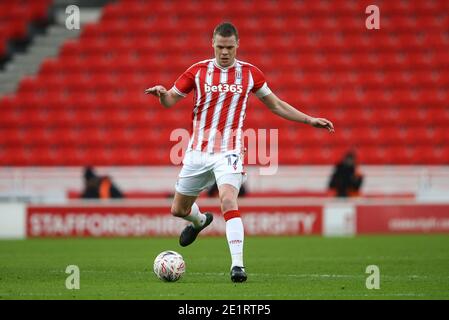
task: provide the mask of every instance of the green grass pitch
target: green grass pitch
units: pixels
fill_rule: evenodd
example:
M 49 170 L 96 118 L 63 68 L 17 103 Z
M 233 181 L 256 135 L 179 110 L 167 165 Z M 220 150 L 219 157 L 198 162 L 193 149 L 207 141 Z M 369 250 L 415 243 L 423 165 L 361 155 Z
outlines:
M 177 238 L 80 239 L 37 239 L 12 241 L 0 240 L 0 299 L 208 299 L 232 300 L 238 299 L 449 299 L 449 235 L 419 236 L 362 236 L 346 238 L 304 237 L 246 237 L 245 242 L 245 260 L 248 276 L 247 283 L 232 284 L 229 277 L 230 259 L 225 237 L 199 237 L 195 243 L 185 248 L 179 247 Z M 186 262 L 186 272 L 179 282 L 167 283 L 158 280 L 151 270 L 155 256 L 163 250 L 174 250 L 182 254 Z M 67 265 L 77 265 L 80 270 L 80 290 L 68 290 L 65 286 Z M 369 265 L 377 265 L 380 270 L 380 289 L 367 289 L 365 284 L 368 275 L 365 268 Z

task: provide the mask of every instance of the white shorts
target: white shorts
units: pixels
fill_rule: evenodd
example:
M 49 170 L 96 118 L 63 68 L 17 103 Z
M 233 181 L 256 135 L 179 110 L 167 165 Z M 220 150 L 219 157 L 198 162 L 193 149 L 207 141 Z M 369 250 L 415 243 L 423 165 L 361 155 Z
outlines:
M 224 184 L 229 184 L 240 190 L 241 185 L 246 181 L 246 175 L 243 170 L 243 160 L 241 154 L 234 152 L 219 153 L 211 154 L 204 152 L 192 150 L 187 152 L 183 160 L 183 166 L 181 170 L 176 183 L 175 190 L 179 193 L 190 196 L 198 196 L 201 191 L 211 186 L 216 182 L 218 187 Z

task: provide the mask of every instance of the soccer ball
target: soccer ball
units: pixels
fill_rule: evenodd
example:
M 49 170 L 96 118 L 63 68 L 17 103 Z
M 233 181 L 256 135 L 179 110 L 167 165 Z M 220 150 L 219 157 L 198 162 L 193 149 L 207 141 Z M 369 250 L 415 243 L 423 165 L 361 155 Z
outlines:
M 174 251 L 163 251 L 155 258 L 154 263 L 153 270 L 157 277 L 161 280 L 169 282 L 175 282 L 181 278 L 185 271 L 185 263 L 183 257 L 178 253 Z

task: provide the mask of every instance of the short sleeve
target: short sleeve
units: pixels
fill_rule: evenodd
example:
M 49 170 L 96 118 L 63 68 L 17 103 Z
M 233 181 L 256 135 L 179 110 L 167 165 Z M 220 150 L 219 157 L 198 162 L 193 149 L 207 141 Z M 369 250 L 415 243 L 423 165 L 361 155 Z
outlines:
M 251 69 L 251 73 L 253 78 L 254 84 L 252 89 L 251 92 L 255 93 L 257 97 L 261 98 L 271 93 L 271 91 L 268 87 L 265 77 L 261 70 L 254 66 L 252 66 Z
M 175 82 L 173 88 L 177 94 L 184 97 L 188 95 L 195 86 L 195 75 L 194 73 L 197 68 L 194 66 L 192 66 L 186 70 Z

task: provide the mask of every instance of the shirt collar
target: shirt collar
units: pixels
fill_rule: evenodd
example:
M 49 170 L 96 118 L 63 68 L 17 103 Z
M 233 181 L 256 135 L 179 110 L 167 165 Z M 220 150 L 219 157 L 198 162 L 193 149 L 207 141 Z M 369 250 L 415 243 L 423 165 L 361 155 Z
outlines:
M 227 67 L 221 67 L 216 60 L 215 58 L 213 61 L 215 67 L 219 68 L 221 70 L 225 71 L 230 69 L 231 68 L 235 66 L 237 59 L 234 59 L 234 60 L 233 64 Z

